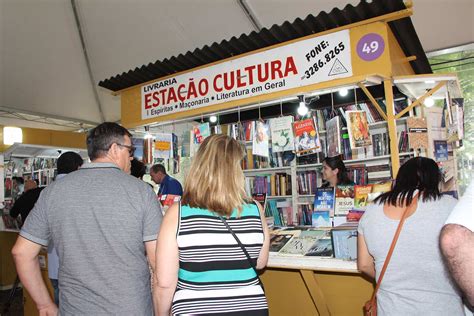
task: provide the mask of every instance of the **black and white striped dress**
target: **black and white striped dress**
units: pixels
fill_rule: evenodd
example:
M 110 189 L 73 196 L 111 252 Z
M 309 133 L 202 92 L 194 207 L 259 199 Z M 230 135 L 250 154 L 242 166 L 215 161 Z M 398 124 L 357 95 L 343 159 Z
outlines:
M 173 300 L 172 315 L 194 314 L 268 315 L 268 306 L 263 290 L 260 285 L 256 274 L 240 246 L 218 216 L 208 210 L 186 206 L 181 206 L 177 237 L 179 252 L 179 265 L 178 284 Z M 255 204 L 245 204 L 238 219 L 236 210 L 227 221 L 229 225 L 241 241 L 255 264 L 263 243 L 264 237 L 259 210 Z

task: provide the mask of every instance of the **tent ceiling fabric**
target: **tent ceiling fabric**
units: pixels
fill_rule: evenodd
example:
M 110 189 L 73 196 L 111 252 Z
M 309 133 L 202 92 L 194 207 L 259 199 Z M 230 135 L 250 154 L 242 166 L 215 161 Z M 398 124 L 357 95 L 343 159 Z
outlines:
M 255 29 L 236 0 L 156 0 L 114 0 L 75 0 L 95 83 L 90 82 L 70 0 L 0 0 L 0 107 L 92 122 L 100 122 L 100 113 L 92 88 L 97 88 L 106 121 L 116 121 L 120 120 L 120 98 L 98 86 L 98 81 L 150 62 L 184 54 L 188 51 L 245 34 L 251 34 Z M 474 27 L 473 23 L 474 0 L 413 0 L 414 15 L 412 20 L 424 49 L 428 51 L 474 42 Z M 330 12 L 335 7 L 342 9 L 348 4 L 356 6 L 360 1 L 343 0 L 245 0 L 248 6 L 263 27 L 269 28 L 312 14 L 316 17 L 320 11 Z M 10 118 L 3 118 L 0 113 L 0 124 L 56 129 L 73 129 L 66 126 L 51 125 Z

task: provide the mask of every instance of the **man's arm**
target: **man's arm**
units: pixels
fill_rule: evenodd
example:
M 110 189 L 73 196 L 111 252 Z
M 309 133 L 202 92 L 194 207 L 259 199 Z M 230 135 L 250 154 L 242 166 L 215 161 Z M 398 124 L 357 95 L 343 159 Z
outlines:
M 147 255 L 148 260 L 153 273 L 155 272 L 156 266 L 156 240 L 151 241 L 145 242 L 146 255 Z
M 37 307 L 40 315 L 57 315 L 57 307 L 52 300 L 42 277 L 39 265 L 38 258 L 39 251 L 41 250 L 41 245 L 37 244 L 19 236 L 12 250 L 12 254 L 15 262 L 18 275 L 23 285 L 27 290 L 31 296 Z
M 465 227 L 457 224 L 447 224 L 442 229 L 440 237 L 440 247 L 448 267 L 452 276 L 466 297 L 470 305 L 474 307 L 474 250 L 474 233 Z

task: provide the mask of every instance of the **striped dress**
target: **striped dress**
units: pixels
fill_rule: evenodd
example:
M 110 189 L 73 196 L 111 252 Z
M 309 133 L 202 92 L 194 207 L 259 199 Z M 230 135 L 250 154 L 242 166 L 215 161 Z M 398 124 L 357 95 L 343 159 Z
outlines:
M 268 315 L 268 306 L 263 290 L 259 284 L 257 276 L 240 246 L 218 216 L 208 210 L 186 206 L 182 206 L 180 212 L 177 236 L 177 241 L 179 249 L 179 268 L 177 288 L 173 300 L 172 315 L 194 314 L 215 314 L 250 315 Z M 255 264 L 264 240 L 264 236 L 259 211 L 255 204 L 248 204 L 243 206 L 243 211 L 238 219 L 236 210 L 227 221 L 229 225 L 245 247 Z

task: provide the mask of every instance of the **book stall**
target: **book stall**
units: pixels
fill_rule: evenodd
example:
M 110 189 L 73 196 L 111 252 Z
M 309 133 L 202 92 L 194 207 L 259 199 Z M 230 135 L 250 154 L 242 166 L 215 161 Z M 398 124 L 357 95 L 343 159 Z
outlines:
M 246 179 L 245 191 L 263 204 L 268 224 L 272 227 L 270 260 L 262 278 L 272 315 L 306 314 L 317 315 L 362 315 L 362 307 L 371 295 L 373 284 L 362 277 L 356 268 L 357 246 L 357 224 L 365 209 L 378 195 L 389 190 L 401 163 L 413 156 L 433 157 L 442 167 L 446 177 L 444 190 L 456 194 L 456 174 L 453 149 L 463 141 L 462 99 L 456 75 L 433 75 L 410 19 L 412 7 L 396 0 L 401 7 L 358 21 L 348 21 L 341 26 L 328 27 L 311 34 L 226 58 L 218 58 L 194 67 L 177 67 L 167 75 L 157 76 L 155 80 L 113 87 L 112 80 L 101 84 L 121 96 L 122 125 L 143 133 L 133 141 L 145 163 L 164 161 L 170 172 L 181 180 L 185 177 L 188 164 L 204 139 L 213 133 L 224 133 L 240 141 L 246 152 L 242 165 Z M 323 157 L 342 155 L 353 185 L 340 185 L 335 188 L 322 188 L 321 170 Z M 124 73 L 113 80 L 133 79 L 131 74 Z M 422 106 L 428 99 L 440 106 L 430 108 Z
M 0 199 L 2 220 L 0 222 L 0 290 L 9 290 L 13 288 L 17 276 L 11 252 L 13 246 L 16 241 L 22 222 L 21 215 L 16 218 L 10 216 L 9 212 L 15 201 L 23 190 L 24 182 L 28 180 L 36 180 L 38 186 L 48 186 L 53 180 L 57 173 L 56 162 L 60 154 L 67 151 L 73 151 L 79 153 L 83 158 L 87 158 L 87 153 L 84 133 L 78 133 L 28 128 L 22 128 L 22 142 L 16 142 L 12 145 L 5 144 L 3 138 L 0 147 L 0 174 L 3 179 L 3 187 L 0 191 Z M 37 315 L 36 306 L 28 292 L 24 290 L 24 315 Z M 39 260 L 43 279 L 48 281 L 47 262 L 47 252 L 46 248 L 39 253 Z M 46 283 L 51 294 L 53 290 L 50 283 Z

